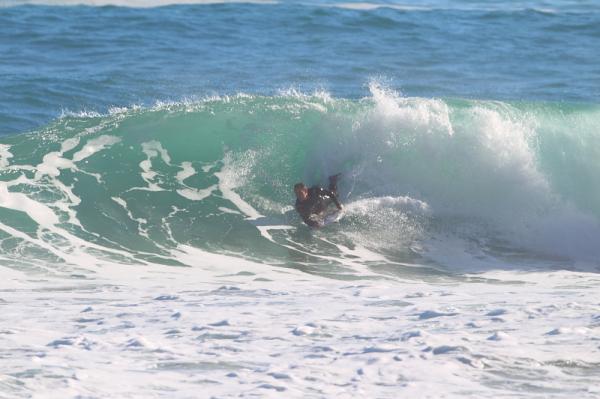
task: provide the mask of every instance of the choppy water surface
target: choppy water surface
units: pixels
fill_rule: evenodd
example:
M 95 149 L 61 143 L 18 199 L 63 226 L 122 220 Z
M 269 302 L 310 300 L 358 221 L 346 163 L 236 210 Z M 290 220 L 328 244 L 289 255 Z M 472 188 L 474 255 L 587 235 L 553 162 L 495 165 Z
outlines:
M 122 106 L 218 94 L 248 93 L 270 95 L 293 86 L 307 92 L 322 88 L 339 97 L 358 98 L 368 95 L 368 81 L 378 79 L 409 96 L 506 100 L 524 100 L 598 103 L 600 82 L 597 67 L 600 61 L 600 11 L 596 2 L 494 2 L 432 2 L 374 3 L 308 3 L 175 5 L 155 8 L 26 6 L 0 8 L 0 92 L 0 132 L 5 134 L 25 131 L 46 124 L 66 110 L 103 112 L 112 106 Z M 127 5 L 136 3 L 108 2 L 103 4 Z M 24 4 L 12 1 L 5 4 Z
M 0 296 L 1 397 L 196 397 L 199 391 L 216 396 L 363 397 L 595 397 L 599 396 L 598 338 L 600 147 L 600 7 L 594 2 L 549 1 L 489 2 L 314 2 L 173 4 L 151 0 L 47 3 L 10 0 L 0 6 Z M 293 210 L 293 183 L 325 184 L 327 176 L 341 171 L 340 194 L 347 211 L 340 222 L 318 231 L 304 226 Z

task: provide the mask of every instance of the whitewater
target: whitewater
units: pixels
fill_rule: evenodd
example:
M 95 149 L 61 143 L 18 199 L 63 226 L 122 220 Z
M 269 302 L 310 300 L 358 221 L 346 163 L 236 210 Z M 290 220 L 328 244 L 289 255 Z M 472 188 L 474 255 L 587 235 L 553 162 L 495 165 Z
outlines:
M 600 103 L 597 90 L 597 52 L 583 51 L 598 41 L 595 5 L 565 1 L 486 4 L 477 2 L 291 3 L 230 3 L 179 5 L 157 2 L 21 2 L 12 0 L 0 7 L 0 90 L 0 309 L 0 398 L 196 398 L 200 397 L 389 398 L 546 398 L 600 398 L 600 156 Z M 316 230 L 304 225 L 294 209 L 294 183 L 324 185 L 333 173 L 341 173 L 339 193 L 346 212 L 339 222 Z M 504 44 L 485 49 L 464 30 L 505 37 Z M 523 61 L 534 49 L 545 56 Z M 318 58 L 339 48 L 338 57 Z M 446 53 L 450 43 L 459 56 Z

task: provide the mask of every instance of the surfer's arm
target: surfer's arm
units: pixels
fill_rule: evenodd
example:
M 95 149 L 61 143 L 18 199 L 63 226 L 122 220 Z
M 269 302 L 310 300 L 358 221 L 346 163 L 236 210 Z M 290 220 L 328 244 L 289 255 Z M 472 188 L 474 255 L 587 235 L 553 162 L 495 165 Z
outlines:
M 321 227 L 321 225 L 315 220 L 310 218 L 310 214 L 306 214 L 308 213 L 302 211 L 300 207 L 297 204 L 296 209 L 296 210 L 301 217 L 305 224 L 306 224 L 311 227 L 316 228 Z
M 338 199 L 336 194 L 334 192 L 324 189 L 322 189 L 322 193 L 330 197 L 333 201 L 336 206 L 339 210 L 342 210 L 342 206 Z
M 332 197 L 335 204 L 338 209 L 338 210 L 342 210 L 343 208 L 343 207 L 337 198 L 338 197 L 334 195 L 333 197 Z

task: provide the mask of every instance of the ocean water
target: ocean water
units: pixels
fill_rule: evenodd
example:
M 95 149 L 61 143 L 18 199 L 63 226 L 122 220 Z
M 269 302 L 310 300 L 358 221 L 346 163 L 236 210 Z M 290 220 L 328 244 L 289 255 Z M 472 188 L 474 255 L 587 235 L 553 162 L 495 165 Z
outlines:
M 591 1 L 515 1 L 251 2 L 247 3 L 143 0 L 23 1 L 0 1 L 0 308 L 0 397 L 141 397 L 432 397 L 599 397 L 600 378 L 600 5 Z M 315 231 L 303 225 L 293 208 L 293 183 L 326 184 L 328 175 L 342 173 L 339 190 L 346 215 L 337 223 Z

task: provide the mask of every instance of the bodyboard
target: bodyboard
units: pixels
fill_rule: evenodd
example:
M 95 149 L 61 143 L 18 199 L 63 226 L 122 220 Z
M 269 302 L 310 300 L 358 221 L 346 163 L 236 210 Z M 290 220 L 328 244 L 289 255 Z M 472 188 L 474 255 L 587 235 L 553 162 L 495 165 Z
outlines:
M 323 226 L 326 226 L 330 224 L 338 222 L 344 215 L 344 211 L 336 209 L 336 210 L 330 212 L 326 212 L 324 216 L 323 217 L 323 223 L 322 221 Z

